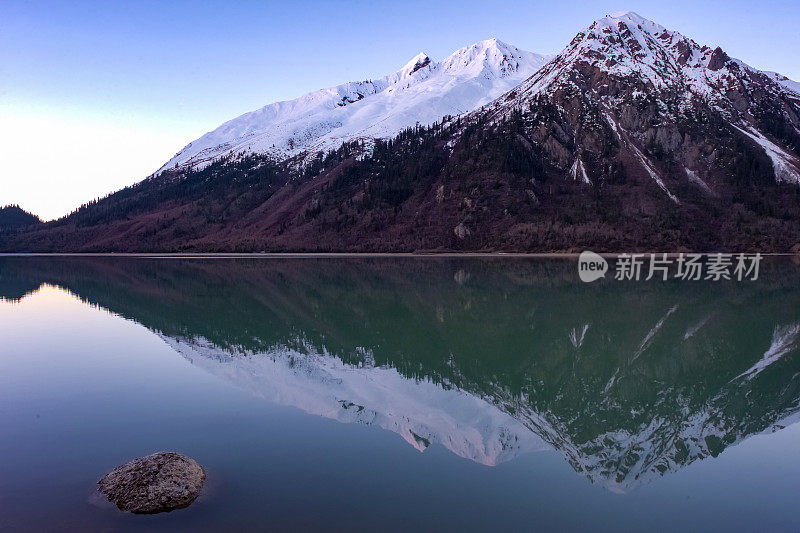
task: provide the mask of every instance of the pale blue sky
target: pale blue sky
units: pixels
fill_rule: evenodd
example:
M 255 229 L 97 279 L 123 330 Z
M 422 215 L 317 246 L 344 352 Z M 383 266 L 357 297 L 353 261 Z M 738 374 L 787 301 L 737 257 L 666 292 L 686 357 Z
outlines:
M 0 0 L 0 157 L 5 163 L 0 171 L 0 204 L 17 203 L 49 219 L 64 214 L 82 202 L 142 179 L 189 141 L 233 117 L 276 100 L 293 98 L 306 92 L 346 81 L 380 77 L 397 69 L 421 50 L 438 59 L 460 47 L 492 36 L 531 52 L 556 53 L 593 20 L 615 11 L 632 10 L 703 44 L 722 46 L 729 54 L 761 69 L 777 71 L 800 80 L 800 9 L 796 1 L 716 1 L 699 4 L 687 1 L 564 2 L 512 1 L 396 1 L 166 2 L 31 2 Z

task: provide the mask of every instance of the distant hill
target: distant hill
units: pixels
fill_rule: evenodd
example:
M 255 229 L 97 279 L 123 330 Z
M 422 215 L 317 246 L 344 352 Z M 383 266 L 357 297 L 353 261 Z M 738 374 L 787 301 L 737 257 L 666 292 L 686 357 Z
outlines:
M 38 216 L 32 214 L 24 210 L 17 205 L 9 205 L 0 208 L 0 229 L 14 229 L 26 227 L 42 223 Z

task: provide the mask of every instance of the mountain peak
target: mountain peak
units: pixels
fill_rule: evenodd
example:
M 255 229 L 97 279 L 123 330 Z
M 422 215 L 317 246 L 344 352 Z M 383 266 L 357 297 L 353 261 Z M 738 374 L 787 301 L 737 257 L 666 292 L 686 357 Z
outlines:
M 521 50 L 496 38 L 490 38 L 459 49 L 443 60 L 440 64 L 442 70 L 447 73 L 459 75 L 468 73 L 483 78 L 504 78 L 513 75 L 521 69 L 526 71 L 532 66 L 537 68 L 544 64 L 551 57 Z
M 401 72 L 411 74 L 417 71 L 431 63 L 431 59 L 425 52 L 420 52 L 409 61 L 401 70 Z
M 644 17 L 633 11 L 622 11 L 605 16 L 605 17 L 595 22 L 608 22 L 613 21 L 617 23 L 629 23 L 647 30 L 651 30 L 655 29 L 662 32 L 665 28 L 653 21 Z
M 632 21 L 650 21 L 637 13 L 633 11 L 621 11 L 607 15 L 606 14 L 606 18 L 619 19 L 624 19 Z
M 633 11 L 620 11 L 622 12 L 613 13 L 595 21 L 588 29 L 589 31 L 601 28 L 608 28 L 616 30 L 621 30 L 626 27 L 631 31 L 643 31 L 655 35 L 665 33 L 666 28 L 655 22 L 644 17 Z
M 566 48 L 544 69 L 539 71 L 535 90 L 542 90 L 546 87 L 563 85 L 565 70 L 580 65 L 596 68 L 609 75 L 619 78 L 636 77 L 651 88 L 662 89 L 684 85 L 689 93 L 707 95 L 717 92 L 714 88 L 722 82 L 722 77 L 737 75 L 736 69 L 739 62 L 732 61 L 723 51 L 700 45 L 677 32 L 668 30 L 664 27 L 630 10 L 607 15 L 595 21 L 587 28 L 578 33 Z
M 494 37 L 492 38 L 483 40 L 478 42 L 473 45 L 473 47 L 496 48 L 514 48 Z
M 463 51 L 476 50 L 494 50 L 507 53 L 512 53 L 519 50 L 515 47 L 504 42 L 495 37 L 483 40 L 482 40 L 456 51 L 455 54 Z
M 495 37 L 477 42 L 471 47 L 487 50 L 498 51 L 496 52 L 507 54 L 519 54 L 520 52 L 518 48 L 508 44 Z

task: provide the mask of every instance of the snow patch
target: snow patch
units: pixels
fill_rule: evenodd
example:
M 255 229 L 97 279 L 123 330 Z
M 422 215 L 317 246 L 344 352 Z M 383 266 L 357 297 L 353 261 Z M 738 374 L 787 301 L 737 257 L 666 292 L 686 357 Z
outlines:
M 632 144 L 629 144 L 637 156 L 645 170 L 647 171 L 650 176 L 656 183 L 667 195 L 674 203 L 679 204 L 680 202 L 677 197 L 670 192 L 650 162 L 642 153 L 639 149 Z
M 703 179 L 698 176 L 695 172 L 687 168 L 685 170 L 690 182 L 698 186 L 704 191 L 709 194 L 713 194 L 710 188 Z
M 573 180 L 578 182 L 579 178 L 583 183 L 587 184 L 591 183 L 588 177 L 581 159 L 580 156 L 578 156 L 570 169 L 570 174 Z
M 750 138 L 762 147 L 767 156 L 772 160 L 775 178 L 777 182 L 787 182 L 796 184 L 800 184 L 800 164 L 796 158 L 786 152 L 780 147 L 772 142 L 757 130 L 749 126 L 745 129 L 735 126 L 733 127 Z

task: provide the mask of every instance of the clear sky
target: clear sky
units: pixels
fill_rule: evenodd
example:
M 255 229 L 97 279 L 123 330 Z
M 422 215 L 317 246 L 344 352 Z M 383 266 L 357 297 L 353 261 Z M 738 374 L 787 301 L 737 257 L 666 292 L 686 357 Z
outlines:
M 556 54 L 580 30 L 607 13 L 630 10 L 705 44 L 722 46 L 729 54 L 763 70 L 774 70 L 800 81 L 800 6 L 796 0 L 663 1 L 539 1 L 465 0 L 457 2 L 403 0 L 307 0 L 206 2 L 202 1 L 0 1 L 0 205 L 14 202 L 48 220 L 63 215 L 83 203 L 146 177 L 190 141 L 231 118 L 274 101 L 293 98 L 310 91 L 348 81 L 376 78 L 397 70 L 421 50 L 438 60 L 460 47 L 493 37 L 530 51 Z

